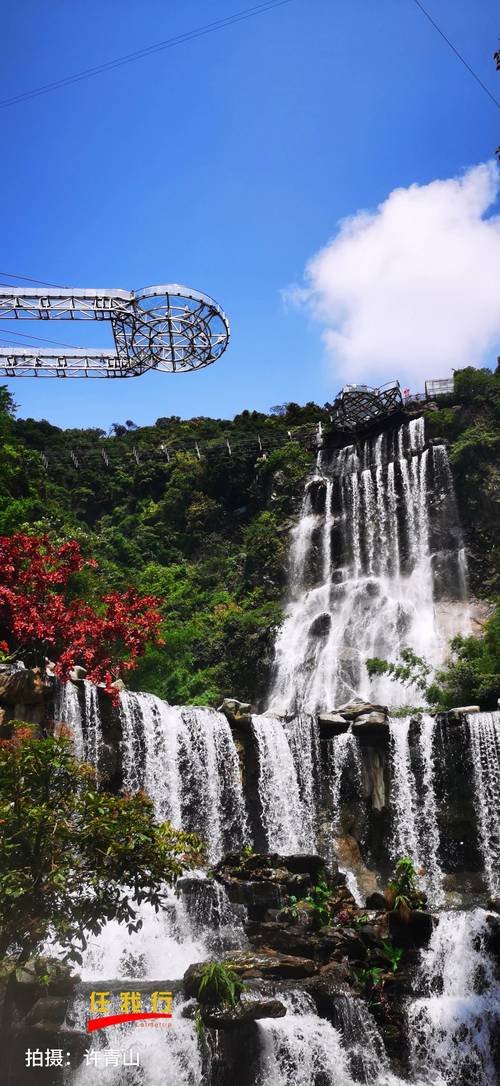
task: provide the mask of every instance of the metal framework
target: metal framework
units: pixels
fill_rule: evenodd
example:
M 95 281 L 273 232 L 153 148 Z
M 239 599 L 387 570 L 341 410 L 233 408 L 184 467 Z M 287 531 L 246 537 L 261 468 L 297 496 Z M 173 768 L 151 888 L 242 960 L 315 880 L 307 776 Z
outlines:
M 453 376 L 449 378 L 425 380 L 425 391 L 427 399 L 432 399 L 444 395 L 452 395 L 454 392 L 454 378 Z
M 377 389 L 372 389 L 364 385 L 346 385 L 335 399 L 332 421 L 341 429 L 357 430 L 367 426 L 374 422 L 402 409 L 403 404 L 399 381 L 394 381 L 386 384 Z
M 0 320 L 77 320 L 110 321 L 116 350 L 13 347 L 0 347 L 0 376 L 102 377 L 113 378 L 138 376 L 150 370 L 173 372 L 191 372 L 208 366 L 222 355 L 228 344 L 230 332 L 228 319 L 219 305 L 206 295 L 177 284 L 148 287 L 136 292 L 102 289 L 21 289 L 0 286 Z

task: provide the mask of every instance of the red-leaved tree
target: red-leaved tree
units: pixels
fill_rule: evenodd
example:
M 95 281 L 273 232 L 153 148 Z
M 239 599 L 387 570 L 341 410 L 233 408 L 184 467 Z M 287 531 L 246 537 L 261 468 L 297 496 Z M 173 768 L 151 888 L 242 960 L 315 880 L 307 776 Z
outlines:
M 0 537 L 0 638 L 5 638 L 11 652 L 25 657 L 25 662 L 35 663 L 46 657 L 54 663 L 56 674 L 65 681 L 75 665 L 85 666 L 89 680 L 95 683 L 102 682 L 110 689 L 111 681 L 136 665 L 137 658 L 142 655 L 148 642 L 162 644 L 159 632 L 161 618 L 155 597 L 139 596 L 132 587 L 123 592 L 106 595 L 97 609 L 81 599 L 74 598 L 70 590 L 72 576 L 86 567 L 96 567 L 96 561 L 83 557 L 77 540 L 70 540 L 58 546 L 53 545 L 47 536 L 31 536 L 20 532 L 8 537 Z

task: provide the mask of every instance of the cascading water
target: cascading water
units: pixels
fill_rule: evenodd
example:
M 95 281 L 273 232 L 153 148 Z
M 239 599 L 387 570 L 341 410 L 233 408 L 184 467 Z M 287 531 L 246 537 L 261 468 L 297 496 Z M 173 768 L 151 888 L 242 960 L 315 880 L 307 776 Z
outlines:
M 411 717 L 389 718 L 391 753 L 391 809 L 393 825 L 391 848 L 393 858 L 409 856 L 416 867 L 422 870 L 421 881 L 431 904 L 437 906 L 443 902 L 442 882 L 443 876 L 439 859 L 440 838 L 438 825 L 434 775 L 435 771 L 434 739 L 436 724 L 434 718 L 424 713 L 416 724 L 415 733 L 415 752 L 420 764 L 420 776 L 417 780 L 411 757 L 410 738 Z
M 381 677 L 370 682 L 364 660 L 376 656 L 394 661 L 403 647 L 409 647 L 435 665 L 442 661 L 444 646 L 436 621 L 435 600 L 448 592 L 465 600 L 462 546 L 445 446 L 424 448 L 424 419 L 416 419 L 399 429 L 326 455 L 319 452 L 315 472 L 306 485 L 301 516 L 292 533 L 289 573 L 289 603 L 276 644 L 274 675 L 268 709 L 279 715 L 330 709 L 355 695 L 398 704 L 422 701 L 422 694 Z
M 319 1017 L 309 996 L 302 992 L 297 991 L 280 998 L 287 1004 L 287 1017 L 277 1020 L 264 1020 L 258 1023 L 261 1045 L 261 1067 L 256 1086 L 310 1086 L 318 1081 L 327 1086 L 354 1086 L 346 1052 L 342 1046 L 340 1033 L 326 1020 Z
M 184 1005 L 174 998 L 173 1005 L 173 1018 L 169 1024 L 156 1028 L 144 1024 L 140 1030 L 129 1024 L 117 1025 L 89 1036 L 89 1058 L 70 1078 L 71 1086 L 95 1086 L 96 1081 L 107 1086 L 200 1086 L 203 1080 L 203 1064 L 194 1024 L 191 1019 L 183 1017 Z M 88 1011 L 88 1001 L 81 997 L 73 1008 L 72 1017 L 83 1030 Z M 124 1057 L 130 1061 L 130 1066 L 123 1066 Z
M 413 1051 L 414 1072 L 424 1076 L 427 1086 L 495 1086 L 497 1079 L 493 1059 L 494 1041 L 500 1027 L 500 989 L 487 948 L 488 916 L 482 909 L 471 912 L 442 912 L 427 951 L 422 955 L 421 984 L 424 995 L 411 1003 L 408 1009 L 409 1035 Z
M 207 942 L 192 924 L 184 900 L 172 890 L 166 891 L 167 899 L 162 909 L 157 913 L 152 906 L 143 903 L 138 909 L 138 916 L 142 922 L 142 928 L 137 932 L 129 934 L 125 926 L 115 921 L 107 922 L 98 937 L 90 936 L 80 972 L 83 980 L 102 981 L 121 978 L 160 979 L 167 977 L 172 980 L 180 978 L 192 962 L 206 959 L 209 955 Z
M 170 706 L 153 695 L 125 693 L 121 699 L 123 780 L 125 789 L 131 791 L 143 788 L 153 801 L 158 819 L 172 821 L 173 825 L 200 834 L 206 842 L 208 855 L 211 861 L 217 860 L 225 853 L 243 846 L 250 840 L 242 788 L 239 760 L 230 728 L 225 716 L 210 708 Z
M 342 785 L 345 774 L 348 770 L 352 779 L 356 779 L 360 788 L 361 774 L 361 766 L 359 742 L 349 727 L 347 731 L 328 741 L 327 751 L 328 769 L 328 776 L 332 805 L 332 819 L 334 831 L 339 831 L 339 825 Z
M 206 842 L 208 857 L 212 863 L 225 853 L 240 847 L 250 840 L 238 756 L 230 728 L 224 715 L 211 708 L 170 706 L 153 695 L 124 692 L 120 697 L 121 747 L 121 765 L 124 791 L 133 793 L 142 788 L 153 801 L 158 820 L 170 820 L 175 827 L 199 833 Z M 97 688 L 86 681 L 80 694 L 70 681 L 59 690 L 57 716 L 68 724 L 73 734 L 77 754 L 99 769 L 104 745 L 102 724 Z
M 402 1082 L 390 1072 L 383 1044 L 371 1015 L 356 999 L 340 996 L 336 1004 L 340 1029 L 336 1028 L 327 1020 L 318 1016 L 312 998 L 304 992 L 291 991 L 285 994 L 280 993 L 280 999 L 287 1007 L 287 1016 L 277 1020 L 261 1020 L 258 1024 L 261 1042 L 261 1064 L 256 1086 L 356 1086 L 356 1082 L 368 1083 L 372 1086 L 403 1086 Z
M 492 895 L 500 892 L 500 712 L 469 715 L 468 720 L 474 773 L 476 812 L 480 847 L 483 859 L 486 883 Z
M 259 767 L 259 790 L 263 827 L 266 835 L 268 848 L 272 851 L 290 853 L 312 852 L 315 848 L 315 762 L 317 755 L 317 738 L 313 720 L 304 721 L 298 718 L 285 726 L 279 718 L 255 715 L 251 720 L 257 747 Z

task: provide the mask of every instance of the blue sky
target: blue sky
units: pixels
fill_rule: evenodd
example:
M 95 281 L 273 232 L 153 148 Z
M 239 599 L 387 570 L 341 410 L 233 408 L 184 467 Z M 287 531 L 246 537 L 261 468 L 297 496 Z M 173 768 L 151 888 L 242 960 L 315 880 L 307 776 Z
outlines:
M 492 159 L 500 137 L 500 115 L 411 0 L 295 0 L 274 11 L 67 88 L 0 111 L 2 156 L 0 216 L 1 267 L 8 271 L 75 286 L 136 288 L 149 283 L 183 282 L 210 293 L 227 311 L 232 325 L 232 343 L 222 360 L 199 375 L 156 375 L 120 382 L 10 381 L 22 416 L 44 417 L 61 426 L 101 425 L 132 418 L 140 425 L 170 414 L 231 416 L 244 408 L 263 409 L 284 401 L 332 400 L 346 373 L 325 348 L 324 327 L 312 303 L 296 307 L 283 301 L 283 290 L 302 281 L 306 264 L 336 234 L 339 220 L 384 202 L 393 189 L 460 176 L 462 171 Z M 25 1 L 3 7 L 3 52 L 0 96 L 5 98 L 243 9 L 245 0 L 142 0 Z M 427 0 L 427 8 L 498 98 L 500 83 L 491 58 L 499 37 L 498 5 L 488 0 Z M 48 336 L 76 343 L 75 333 L 85 331 L 85 344 L 111 345 L 100 327 L 52 325 Z M 385 378 L 399 376 L 391 358 Z M 374 364 L 373 381 L 382 378 Z

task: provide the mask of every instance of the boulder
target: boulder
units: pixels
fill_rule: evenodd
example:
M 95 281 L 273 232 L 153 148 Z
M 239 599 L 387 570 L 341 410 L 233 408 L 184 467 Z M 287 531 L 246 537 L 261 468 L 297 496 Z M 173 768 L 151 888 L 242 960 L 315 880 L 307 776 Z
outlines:
M 12 1086 L 31 1086 L 34 1080 L 38 1086 L 62 1086 L 67 1079 L 67 1066 L 62 1068 L 26 1068 L 26 1049 L 55 1050 L 62 1049 L 64 1061 L 75 1071 L 83 1060 L 85 1051 L 89 1048 L 89 1035 L 82 1030 L 59 1028 L 50 1023 L 41 1023 L 34 1026 L 30 1025 L 22 1028 L 13 1037 L 10 1062 L 11 1074 L 7 1073 L 6 1081 Z
M 85 679 L 87 674 L 87 670 L 85 667 L 77 665 L 69 673 L 69 678 L 73 683 L 77 684 L 82 683 Z
M 340 866 L 354 873 L 359 888 L 365 895 L 373 893 L 377 890 L 377 877 L 375 873 L 367 868 L 363 860 L 357 840 L 351 835 L 338 836 L 334 839 L 336 856 Z
M 225 715 L 230 725 L 238 727 L 249 728 L 251 724 L 252 714 L 252 707 L 250 703 L 244 703 L 234 698 L 225 698 L 217 710 Z
M 323 712 L 318 714 L 317 720 L 322 738 L 327 738 L 344 733 L 349 729 L 350 722 L 338 712 Z
M 57 1028 L 64 1022 L 66 1015 L 68 1003 L 67 999 L 61 997 L 51 996 L 44 996 L 39 998 L 31 1009 L 26 1019 L 26 1025 L 51 1025 Z
M 374 712 L 388 716 L 388 707 L 373 703 L 365 702 L 359 699 L 356 699 L 350 702 L 335 708 L 334 712 L 339 714 L 350 720 L 356 720 L 360 715 Z
M 319 875 L 324 868 L 325 862 L 323 858 L 316 854 L 299 854 L 295 855 L 286 855 L 282 857 L 283 866 L 294 874 L 308 873 L 314 876 Z
M 369 732 L 374 730 L 379 731 L 388 732 L 389 728 L 386 714 L 383 711 L 374 710 L 358 715 L 351 725 L 353 733 L 358 733 Z
M 206 1027 L 216 1029 L 233 1029 L 250 1022 L 265 1018 L 280 1018 L 285 1016 L 287 1012 L 285 1005 L 276 999 L 260 1000 L 243 1000 L 233 1008 L 226 1008 L 210 1007 L 202 1009 L 202 1020 Z
M 283 903 L 284 891 L 283 886 L 271 882 L 249 881 L 217 875 L 217 877 L 224 887 L 231 903 L 245 905 L 251 917 L 261 916 L 266 911 L 274 908 L 279 909 Z
M 27 705 L 38 705 L 43 703 L 45 695 L 45 686 L 40 668 L 33 669 L 5 670 L 0 670 L 0 702 L 10 705 L 22 704 Z
M 291 955 L 281 954 L 269 948 L 264 947 L 257 950 L 246 950 L 227 952 L 222 960 L 242 979 L 299 979 L 314 975 L 317 968 L 313 960 Z M 186 998 L 197 997 L 203 967 L 207 963 L 196 963 L 189 966 L 183 977 L 183 987 Z
M 404 948 L 422 948 L 429 942 L 434 928 L 434 921 L 431 913 L 421 910 L 412 910 L 407 921 L 398 910 L 391 910 L 389 914 L 389 933 L 395 944 Z
M 378 891 L 375 891 L 366 897 L 366 906 L 368 909 L 380 911 L 386 911 L 387 905 L 384 895 Z

